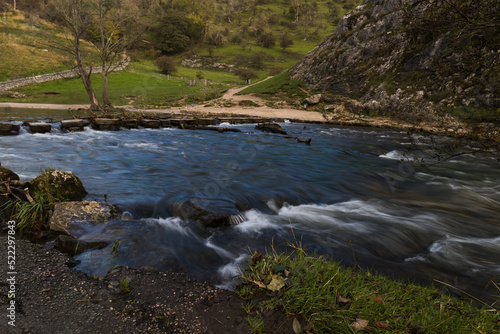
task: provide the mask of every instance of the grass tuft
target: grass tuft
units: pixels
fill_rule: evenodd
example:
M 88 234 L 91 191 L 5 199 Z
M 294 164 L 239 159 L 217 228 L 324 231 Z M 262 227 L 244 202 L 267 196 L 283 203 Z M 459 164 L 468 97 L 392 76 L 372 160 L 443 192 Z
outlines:
M 243 285 L 238 291 L 242 297 L 254 296 L 263 291 L 267 291 L 267 295 L 273 295 L 272 300 L 260 301 L 260 308 L 283 308 L 289 317 L 302 316 L 307 322 L 312 333 L 350 333 L 361 330 L 377 333 L 498 333 L 500 329 L 500 310 L 492 308 L 488 311 L 477 307 L 470 302 L 465 302 L 441 293 L 435 288 L 397 282 L 373 272 L 356 269 L 345 269 L 335 262 L 313 254 L 308 254 L 300 246 L 294 246 L 293 254 L 283 254 L 271 253 L 259 258 L 254 253 L 253 260 L 242 275 Z M 272 293 L 274 287 L 273 282 L 281 278 L 286 284 L 280 291 Z

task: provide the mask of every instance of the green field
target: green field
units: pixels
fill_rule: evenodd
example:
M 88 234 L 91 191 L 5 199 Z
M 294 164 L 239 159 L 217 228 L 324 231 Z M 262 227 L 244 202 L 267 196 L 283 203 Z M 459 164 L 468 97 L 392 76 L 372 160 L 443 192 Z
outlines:
M 144 61 L 140 63 L 131 63 L 125 71 L 111 73 L 109 77 L 109 95 L 114 105 L 125 105 L 130 104 L 137 107 L 167 107 L 198 103 L 218 97 L 229 88 L 243 83 L 239 78 L 230 73 L 226 72 L 199 70 L 180 68 L 177 74 L 169 77 L 160 73 L 150 61 Z M 89 99 L 79 78 L 60 80 L 17 88 L 16 90 L 26 95 L 26 98 L 14 99 L 7 97 L 0 97 L 0 102 L 39 103 L 64 104 L 89 104 Z M 101 98 L 101 74 L 92 75 L 94 88 L 99 99 Z M 203 79 L 198 79 L 196 75 L 201 75 Z

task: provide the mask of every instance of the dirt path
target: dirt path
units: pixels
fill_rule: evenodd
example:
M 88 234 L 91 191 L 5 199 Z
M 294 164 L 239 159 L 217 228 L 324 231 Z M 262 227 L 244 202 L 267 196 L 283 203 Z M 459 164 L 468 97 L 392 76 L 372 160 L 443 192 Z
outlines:
M 259 84 L 272 78 L 272 76 L 270 76 L 265 79 L 249 85 L 243 87 L 237 88 L 232 88 L 227 91 L 222 97 L 223 100 L 241 101 L 248 100 L 252 101 L 259 104 L 265 104 L 266 101 L 261 98 L 257 97 L 252 94 L 242 95 L 235 95 L 238 93 L 242 91 L 247 88 L 257 84 Z

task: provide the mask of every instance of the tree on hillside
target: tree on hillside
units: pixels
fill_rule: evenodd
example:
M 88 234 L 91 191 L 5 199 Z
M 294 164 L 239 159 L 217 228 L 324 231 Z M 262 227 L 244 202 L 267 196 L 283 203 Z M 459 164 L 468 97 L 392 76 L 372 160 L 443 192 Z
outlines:
M 102 94 L 104 107 L 108 108 L 112 108 L 112 104 L 109 98 L 108 89 L 108 75 L 126 60 L 125 50 L 130 46 L 135 36 L 141 35 L 139 31 L 132 31 L 133 27 L 137 28 L 137 20 L 134 20 L 134 25 L 130 25 L 133 19 L 137 18 L 138 9 L 134 1 L 112 0 L 97 0 L 94 10 L 97 10 L 97 18 L 94 25 L 98 30 L 98 41 L 93 43 L 98 51 L 102 66 Z
M 286 48 L 287 48 L 293 45 L 294 43 L 294 41 L 287 35 L 289 34 L 283 33 L 280 40 L 280 45 L 282 48 L 282 52 L 284 53 Z
M 92 71 L 92 66 L 86 66 L 83 56 L 82 40 L 89 27 L 92 23 L 93 18 L 92 16 L 90 2 L 83 0 L 53 0 L 51 8 L 57 12 L 56 14 L 62 22 L 69 32 L 69 45 L 60 43 L 53 41 L 51 46 L 57 48 L 70 54 L 76 63 L 76 67 L 81 78 L 86 91 L 89 97 L 91 110 L 102 110 L 101 106 L 98 101 L 94 90 L 91 77 Z

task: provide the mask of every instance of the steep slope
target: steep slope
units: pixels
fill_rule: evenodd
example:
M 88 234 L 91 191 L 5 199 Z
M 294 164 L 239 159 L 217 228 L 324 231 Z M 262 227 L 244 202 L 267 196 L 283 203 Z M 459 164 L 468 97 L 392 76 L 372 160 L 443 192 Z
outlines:
M 341 19 L 336 30 L 292 69 L 290 78 L 308 83 L 313 89 L 324 92 L 333 102 L 347 96 L 355 100 L 345 105 L 353 111 L 395 115 L 407 121 L 441 121 L 443 112 L 459 116 L 463 119 L 498 122 L 500 101 L 500 1 L 479 1 L 453 0 L 449 1 L 405 0 L 365 0 L 361 5 Z

